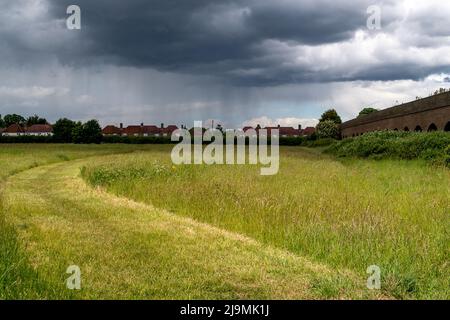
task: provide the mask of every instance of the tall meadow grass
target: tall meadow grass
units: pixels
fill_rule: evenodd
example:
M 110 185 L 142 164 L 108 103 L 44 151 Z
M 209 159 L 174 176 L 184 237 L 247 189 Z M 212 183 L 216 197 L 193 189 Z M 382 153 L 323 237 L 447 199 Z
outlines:
M 102 162 L 86 166 L 82 169 L 82 176 L 93 185 L 103 187 L 110 192 L 154 205 L 188 217 L 252 237 L 265 244 L 289 250 L 293 253 L 306 256 L 337 268 L 349 268 L 364 277 L 367 266 L 375 264 L 382 268 L 383 291 L 398 298 L 450 298 L 449 281 L 450 175 L 449 169 L 432 167 L 421 161 L 385 160 L 381 161 L 361 160 L 346 160 L 342 162 L 317 152 L 298 148 L 282 148 L 279 175 L 266 177 L 259 175 L 259 169 L 254 166 L 208 166 L 204 165 L 188 166 L 172 166 L 168 151 L 109 157 Z

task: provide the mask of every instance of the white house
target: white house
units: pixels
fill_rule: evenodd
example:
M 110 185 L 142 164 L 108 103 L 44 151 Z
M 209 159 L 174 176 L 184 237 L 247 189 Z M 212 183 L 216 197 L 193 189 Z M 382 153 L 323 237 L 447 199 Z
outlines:
M 4 136 L 30 136 L 28 135 L 37 136 L 52 136 L 53 134 L 53 128 L 52 126 L 47 124 L 43 124 L 33 125 L 29 127 L 23 127 L 18 124 L 12 124 L 2 132 L 3 137 Z

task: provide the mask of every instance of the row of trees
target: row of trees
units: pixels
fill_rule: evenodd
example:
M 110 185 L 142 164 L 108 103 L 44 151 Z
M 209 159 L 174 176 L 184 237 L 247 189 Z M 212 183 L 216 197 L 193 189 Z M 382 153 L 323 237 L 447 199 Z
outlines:
M 54 142 L 65 143 L 100 143 L 102 139 L 102 135 L 101 128 L 97 120 L 90 120 L 84 123 L 70 120 L 71 119 L 63 118 L 57 121 L 53 126 L 53 135 L 52 139 Z M 4 128 L 14 124 L 18 124 L 22 126 L 29 126 L 37 124 L 49 124 L 46 119 L 35 115 L 26 118 L 17 114 L 8 114 L 2 118 L 0 114 L 0 128 Z
M 9 126 L 13 124 L 19 124 L 23 126 L 29 126 L 37 124 L 46 124 L 48 123 L 46 119 L 42 118 L 37 115 L 30 116 L 26 118 L 20 115 L 16 114 L 8 114 L 3 117 L 0 114 L 0 128 L 4 128 Z

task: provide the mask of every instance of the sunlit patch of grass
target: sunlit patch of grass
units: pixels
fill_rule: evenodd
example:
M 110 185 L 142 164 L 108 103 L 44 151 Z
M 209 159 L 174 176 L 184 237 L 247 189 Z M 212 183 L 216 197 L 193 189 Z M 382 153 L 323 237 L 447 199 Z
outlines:
M 364 278 L 367 266 L 374 264 L 381 266 L 384 281 L 383 290 L 388 294 L 401 298 L 450 298 L 448 258 L 450 198 L 450 170 L 432 167 L 420 161 L 392 161 L 346 160 L 340 163 L 332 158 L 299 148 L 283 148 L 281 155 L 281 165 L 279 174 L 271 177 L 260 177 L 258 168 L 250 166 L 180 166 L 172 168 L 169 153 L 159 152 L 105 158 L 102 162 L 86 166 L 83 170 L 83 175 L 91 184 L 105 187 L 109 192 L 143 202 L 235 232 L 247 235 L 261 242 L 307 256 L 337 268 L 349 268 Z M 331 293 L 327 285 L 318 284 L 319 291 Z M 164 167 L 163 174 L 155 174 L 157 168 Z
M 61 290 L 51 284 L 35 270 L 31 264 L 28 256 L 24 249 L 28 244 L 21 242 L 18 235 L 30 228 L 30 224 L 26 221 L 18 225 L 11 224 L 7 219 L 14 213 L 5 208 L 4 194 L 5 190 L 5 181 L 8 177 L 29 169 L 36 168 L 42 165 L 92 156 L 119 153 L 125 153 L 148 149 L 148 146 L 132 146 L 110 145 L 97 146 L 91 145 L 47 145 L 9 144 L 0 146 L 0 299 L 10 299 L 19 298 L 23 299 L 64 298 L 69 298 L 73 295 L 66 290 Z M 25 210 L 30 210 L 29 198 L 20 199 L 20 206 Z M 29 187 L 40 187 L 45 181 L 36 181 L 34 186 L 30 183 Z
M 263 178 L 255 166 L 173 166 L 170 160 L 170 146 L 109 145 L 95 146 L 49 145 L 9 145 L 0 147 L 0 298 L 156 298 L 210 298 L 247 299 L 270 298 L 449 298 L 449 218 L 450 170 L 435 168 L 418 161 L 396 161 L 336 160 L 319 152 L 298 148 L 282 148 L 280 174 Z M 80 264 L 83 276 L 83 291 L 69 293 L 64 284 L 66 267 L 71 264 Z M 377 264 L 382 269 L 382 292 L 370 292 L 365 289 L 367 266 Z M 94 188 L 90 188 L 80 180 L 80 173 Z
M 168 299 L 312 299 L 325 297 L 322 292 L 313 289 L 314 281 L 323 278 L 332 283 L 340 283 L 340 288 L 326 293 L 326 298 L 378 298 L 377 293 L 369 292 L 357 276 L 347 270 L 334 270 L 284 250 L 265 245 L 245 236 L 172 214 L 157 208 L 90 188 L 78 176 L 80 166 L 86 166 L 91 160 L 81 160 L 76 162 L 40 167 L 23 172 L 8 180 L 4 197 L 4 203 L 9 223 L 17 228 L 19 244 L 26 244 L 24 252 L 30 265 L 60 297 L 67 298 L 64 286 L 65 268 L 69 265 L 76 264 L 82 269 L 82 291 L 72 292 L 71 298 Z M 48 288 L 39 288 L 35 291 L 41 296 L 46 296 Z M 37 181 L 46 182 L 35 188 Z M 95 163 L 99 163 L 102 158 L 95 158 Z

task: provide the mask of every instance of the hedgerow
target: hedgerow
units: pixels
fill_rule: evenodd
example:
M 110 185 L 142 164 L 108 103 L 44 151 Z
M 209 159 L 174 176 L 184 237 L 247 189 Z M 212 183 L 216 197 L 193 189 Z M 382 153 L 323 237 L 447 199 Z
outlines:
M 429 133 L 411 132 L 382 131 L 365 134 L 354 138 L 349 138 L 332 144 L 326 151 L 339 157 L 355 157 L 381 159 L 387 158 L 400 159 L 422 159 L 431 161 L 446 162 L 449 156 L 448 148 L 450 144 L 450 133 L 444 132 L 433 132 Z

